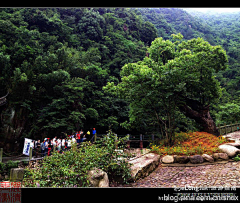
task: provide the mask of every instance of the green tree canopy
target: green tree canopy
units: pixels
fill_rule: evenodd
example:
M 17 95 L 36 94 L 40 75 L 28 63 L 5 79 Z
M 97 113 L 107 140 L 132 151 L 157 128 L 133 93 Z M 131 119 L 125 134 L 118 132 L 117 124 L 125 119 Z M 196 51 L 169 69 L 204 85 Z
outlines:
M 130 126 L 137 122 L 139 123 L 139 119 L 146 117 L 153 116 L 155 121 L 159 126 L 166 136 L 169 144 L 171 144 L 174 133 L 174 129 L 176 125 L 176 111 L 179 110 L 202 125 L 205 131 L 218 134 L 216 126 L 209 113 L 209 106 L 221 96 L 221 89 L 218 82 L 212 74 L 220 70 L 224 70 L 227 66 L 227 59 L 226 52 L 219 46 L 212 46 L 201 38 L 194 39 L 186 41 L 182 41 L 182 34 L 173 35 L 173 40 L 164 40 L 160 38 L 155 39 L 149 49 L 149 58 L 145 57 L 141 62 L 126 64 L 121 71 L 121 82 L 116 86 L 112 83 L 108 83 L 107 89 L 114 89 L 124 98 L 130 103 L 130 122 L 126 125 Z M 153 120 L 143 119 L 145 121 L 153 122 Z

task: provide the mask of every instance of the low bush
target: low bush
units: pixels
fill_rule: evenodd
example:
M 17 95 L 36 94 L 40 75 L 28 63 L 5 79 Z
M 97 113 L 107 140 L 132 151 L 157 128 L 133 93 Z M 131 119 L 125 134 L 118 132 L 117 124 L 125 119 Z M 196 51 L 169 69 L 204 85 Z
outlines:
M 10 160 L 11 161 L 9 161 L 6 163 L 0 162 L 0 173 L 7 173 L 8 176 L 10 176 L 11 167 L 12 168 L 17 168 L 18 167 L 18 163 L 16 162 L 14 162 Z
M 2 162 L 0 162 L 0 173 L 4 172 L 4 171 L 6 168 L 6 164 Z
M 124 147 L 124 141 L 128 138 L 117 138 L 114 134 L 110 132 L 108 136 L 106 136 L 95 144 L 91 144 L 90 142 L 83 143 L 78 149 L 76 145 L 72 146 L 71 150 L 66 151 L 62 154 L 54 152 L 52 156 L 45 157 L 42 161 L 41 165 L 42 166 L 34 169 L 27 168 L 24 176 L 23 185 L 26 187 L 89 187 L 89 182 L 87 179 L 87 175 L 88 171 L 94 168 L 98 168 L 108 173 L 110 181 L 115 176 L 122 176 L 123 182 L 127 182 L 131 175 L 130 172 L 130 164 L 124 159 L 121 158 L 125 155 L 119 150 L 115 150 L 117 144 L 122 144 L 120 149 Z
M 240 158 L 238 154 L 237 156 L 232 159 L 235 161 L 240 161 Z
M 150 144 L 150 147 L 151 151 L 157 153 L 161 155 L 185 155 L 190 156 L 188 155 L 203 154 L 212 154 L 216 152 L 221 152 L 221 150 L 217 147 L 222 144 L 230 142 L 232 141 L 227 141 L 225 137 L 220 136 L 218 137 L 214 135 L 204 132 L 196 132 L 182 133 L 182 132 L 175 135 L 175 140 L 174 145 L 170 147 L 165 145 L 165 141 L 163 140 L 162 140 L 158 143 Z

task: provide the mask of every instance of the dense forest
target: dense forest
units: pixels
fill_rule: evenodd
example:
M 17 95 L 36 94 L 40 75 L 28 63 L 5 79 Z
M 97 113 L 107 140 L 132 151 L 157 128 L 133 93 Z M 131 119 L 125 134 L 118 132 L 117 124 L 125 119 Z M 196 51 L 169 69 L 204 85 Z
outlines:
M 220 16 L 205 16 L 190 14 L 181 9 L 174 8 L 42 8 L 0 8 L 0 97 L 7 95 L 7 104 L 0 107 L 0 132 L 1 144 L 13 151 L 17 144 L 21 146 L 25 137 L 36 139 L 47 137 L 59 136 L 63 133 L 71 133 L 79 129 L 89 130 L 95 126 L 98 133 L 104 133 L 110 128 L 118 134 L 127 134 L 150 133 L 161 134 L 161 130 L 155 122 L 145 114 L 137 116 L 136 122 L 132 122 L 133 109 L 127 99 L 119 96 L 104 87 L 108 84 L 118 85 L 122 81 L 121 74 L 122 67 L 127 64 L 140 62 L 149 56 L 149 48 L 157 37 L 162 37 L 163 40 L 170 40 L 172 34 L 180 33 L 184 36 L 181 40 L 185 41 L 200 37 L 211 45 L 204 43 L 207 47 L 220 45 L 226 52 L 228 56 L 228 67 L 213 73 L 215 77 L 221 86 L 219 96 L 210 106 L 210 113 L 216 124 L 236 122 L 240 119 L 239 97 L 240 91 L 240 72 L 238 68 L 239 52 L 239 20 L 240 14 L 228 14 Z M 177 108 L 175 111 L 178 116 L 175 127 L 175 131 L 202 130 L 202 126 Z

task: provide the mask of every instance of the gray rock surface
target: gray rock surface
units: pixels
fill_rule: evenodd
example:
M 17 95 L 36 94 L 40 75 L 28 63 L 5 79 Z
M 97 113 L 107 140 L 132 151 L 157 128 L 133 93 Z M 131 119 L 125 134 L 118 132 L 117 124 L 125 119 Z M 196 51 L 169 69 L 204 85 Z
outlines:
M 214 162 L 214 160 L 212 156 L 205 154 L 202 155 L 202 156 L 204 160 L 205 160 L 209 162 Z
M 213 156 L 214 160 L 219 160 L 220 159 L 224 160 L 228 160 L 229 158 L 227 154 L 225 153 L 214 153 Z
M 187 156 L 176 156 L 175 158 L 175 162 L 179 163 L 184 164 L 189 162 L 189 157 Z
M 200 155 L 192 155 L 194 156 L 189 156 L 190 162 L 190 163 L 195 164 L 203 163 L 204 160 L 202 156 Z
M 96 169 L 96 168 L 94 169 L 89 171 L 88 174 L 88 180 L 89 180 L 92 187 L 109 187 L 109 181 L 107 173 L 100 169 Z

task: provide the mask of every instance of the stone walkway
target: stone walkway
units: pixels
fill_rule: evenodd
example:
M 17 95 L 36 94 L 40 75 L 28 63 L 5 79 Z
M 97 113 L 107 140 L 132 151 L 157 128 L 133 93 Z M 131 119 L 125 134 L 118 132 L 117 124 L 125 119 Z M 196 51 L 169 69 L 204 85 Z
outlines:
M 164 167 L 160 164 L 156 170 L 151 173 L 148 177 L 146 177 L 128 185 L 124 185 L 123 187 L 173 187 L 171 188 L 178 187 L 185 187 L 185 185 L 196 187 L 214 187 L 212 186 L 221 187 L 240 187 L 240 162 L 227 162 L 229 163 L 202 166 L 190 167 Z

